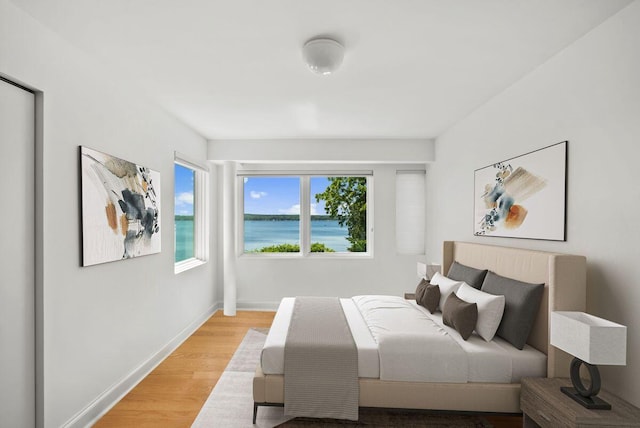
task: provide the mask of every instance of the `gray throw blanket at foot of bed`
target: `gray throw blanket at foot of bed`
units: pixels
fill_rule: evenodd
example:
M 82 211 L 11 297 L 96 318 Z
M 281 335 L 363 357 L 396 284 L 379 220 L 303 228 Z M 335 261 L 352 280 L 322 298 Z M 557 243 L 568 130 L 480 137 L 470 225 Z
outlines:
M 357 350 L 340 302 L 338 298 L 312 297 L 296 297 L 292 316 L 285 345 L 284 359 L 285 415 L 296 416 L 357 420 L 359 395 Z

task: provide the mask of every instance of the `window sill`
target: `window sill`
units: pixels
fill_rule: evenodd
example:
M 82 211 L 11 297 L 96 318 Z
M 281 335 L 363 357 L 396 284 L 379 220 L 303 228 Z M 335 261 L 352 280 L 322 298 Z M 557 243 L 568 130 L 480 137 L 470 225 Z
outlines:
M 186 260 L 181 261 L 174 264 L 174 274 L 178 274 L 186 271 L 206 263 L 207 261 L 195 258 L 191 258 Z
M 323 253 L 319 252 L 320 253 L 310 253 L 306 256 L 309 258 L 335 259 L 366 259 L 373 258 L 373 254 L 368 252 L 363 252 L 351 253 L 347 252 L 339 253 L 333 253 L 327 252 Z
M 253 259 L 267 259 L 271 258 L 278 259 L 276 258 L 287 259 L 299 259 L 303 258 L 302 253 L 296 253 L 293 252 L 289 253 L 243 253 L 238 256 L 242 258 Z

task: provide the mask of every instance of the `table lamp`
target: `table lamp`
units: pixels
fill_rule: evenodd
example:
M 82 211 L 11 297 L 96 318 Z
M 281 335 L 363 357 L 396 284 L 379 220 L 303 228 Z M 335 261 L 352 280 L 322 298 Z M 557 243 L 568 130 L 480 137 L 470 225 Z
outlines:
M 436 272 L 440 272 L 441 265 L 437 264 L 426 264 L 421 262 L 417 262 L 417 276 L 420 278 L 424 278 L 430 280 Z
M 611 405 L 597 396 L 601 386 L 601 380 L 597 365 L 626 365 L 626 333 L 627 327 L 616 323 L 581 312 L 561 311 L 554 311 L 551 315 L 550 344 L 574 356 L 570 366 L 570 375 L 573 387 L 561 387 L 561 391 L 588 409 L 611 410 Z M 585 387 L 580 376 L 580 368 L 583 364 L 586 368 L 591 379 L 589 388 Z

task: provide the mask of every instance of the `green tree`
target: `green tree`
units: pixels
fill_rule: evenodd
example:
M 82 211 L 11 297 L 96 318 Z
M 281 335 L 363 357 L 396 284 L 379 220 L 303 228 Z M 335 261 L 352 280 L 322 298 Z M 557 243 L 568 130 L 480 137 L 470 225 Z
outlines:
M 315 195 L 316 201 L 324 200 L 326 213 L 339 222 L 340 226 L 347 226 L 348 234 L 347 239 L 352 245 L 347 249 L 352 252 L 366 252 L 366 228 L 367 206 L 366 202 L 367 198 L 367 181 L 365 177 L 330 177 L 328 187 L 321 193 Z
M 335 250 L 325 246 L 325 244 L 316 242 L 311 244 L 310 252 L 314 253 L 315 252 L 335 252 Z
M 259 252 L 276 253 L 289 252 L 300 252 L 299 244 L 290 244 L 286 243 L 284 244 L 280 244 L 264 247 L 256 251 Z
M 271 253 L 296 252 L 296 253 L 300 251 L 300 248 L 298 244 L 290 244 L 286 243 L 284 244 L 278 244 L 261 248 L 252 252 Z M 327 247 L 322 243 L 312 243 L 310 250 L 312 252 L 336 252 L 332 249 Z

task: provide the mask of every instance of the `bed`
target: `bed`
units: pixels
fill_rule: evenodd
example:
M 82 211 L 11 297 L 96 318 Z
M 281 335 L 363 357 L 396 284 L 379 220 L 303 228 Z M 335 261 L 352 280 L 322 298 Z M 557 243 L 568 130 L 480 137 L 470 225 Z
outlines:
M 582 256 L 561 254 L 453 241 L 444 241 L 443 246 L 442 272 L 446 273 L 454 262 L 478 269 L 487 269 L 499 275 L 530 283 L 545 283 L 541 302 L 528 339 L 526 348 L 545 356 L 543 373 L 537 375 L 549 377 L 568 377 L 570 357 L 549 344 L 549 319 L 551 311 L 561 310 L 584 311 L 586 304 L 586 259 Z M 526 367 L 540 361 L 532 357 L 534 362 L 519 364 L 525 369 L 514 373 L 510 381 L 503 382 L 485 381 L 479 377 L 466 382 L 393 380 L 389 381 L 376 376 L 375 369 L 369 368 L 369 373 L 362 376 L 368 348 L 370 361 L 375 358 L 375 342 L 368 347 L 359 345 L 359 389 L 358 406 L 363 407 L 396 408 L 507 413 L 520 413 L 520 377 L 532 375 L 526 371 Z M 253 381 L 254 421 L 259 406 L 283 406 L 285 378 L 272 366 L 280 364 L 276 361 L 266 361 L 263 352 L 263 363 L 267 369 L 263 371 L 262 364 L 257 367 Z M 284 329 L 276 324 L 287 318 L 284 314 L 287 304 L 285 298 L 266 342 L 275 341 L 278 335 L 286 335 L 286 321 Z M 512 354 L 517 359 L 520 351 L 515 350 Z

